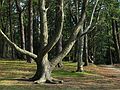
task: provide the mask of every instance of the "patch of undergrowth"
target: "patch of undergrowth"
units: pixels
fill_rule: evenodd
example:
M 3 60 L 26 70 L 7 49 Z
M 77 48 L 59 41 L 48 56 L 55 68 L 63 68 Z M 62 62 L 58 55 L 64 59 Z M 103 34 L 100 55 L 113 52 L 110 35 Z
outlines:
M 92 75 L 97 74 L 95 72 L 91 71 L 86 71 L 86 70 L 82 72 L 76 72 L 76 69 L 77 63 L 69 62 L 63 62 L 64 65 L 63 68 L 58 68 L 53 71 L 52 75 L 56 77 L 81 77 L 89 75 Z
M 96 74 L 88 71 L 81 72 L 77 72 L 68 70 L 60 69 L 62 70 L 54 70 L 52 74 L 54 77 L 82 77 L 90 75 L 94 75 Z

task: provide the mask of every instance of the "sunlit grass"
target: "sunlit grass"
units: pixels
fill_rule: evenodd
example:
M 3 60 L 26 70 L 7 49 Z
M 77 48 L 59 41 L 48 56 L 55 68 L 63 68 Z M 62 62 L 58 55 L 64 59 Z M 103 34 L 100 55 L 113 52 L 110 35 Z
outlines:
M 96 75 L 90 72 L 85 71 L 83 72 L 78 72 L 67 70 L 62 69 L 60 70 L 54 70 L 52 74 L 53 76 L 58 77 L 83 77 L 87 75 Z
M 0 63 L 0 78 L 4 78 L 5 76 L 5 78 L 10 77 L 8 78 L 20 77 L 18 78 L 27 76 L 29 77 L 35 73 L 36 67 L 35 63 L 28 63 L 25 61 L 20 61 L 22 60 L 17 61 L 13 61 L 9 60 L 8 62 L 8 60 L 4 61 L 6 60 L 1 60 Z M 84 72 L 75 72 L 76 68 L 76 63 L 68 62 L 63 62 L 64 66 L 61 70 L 60 68 L 54 70 L 52 74 L 54 77 L 78 77 L 86 75 L 91 75 L 94 73 L 86 71 Z
M 33 82 L 23 81 L 19 80 L 22 79 L 26 79 L 32 77 L 35 73 L 36 69 L 36 65 L 33 61 L 33 63 L 27 63 L 26 61 L 16 60 L 18 61 L 12 60 L 0 60 L 0 90 L 80 90 L 78 89 L 71 88 L 61 87 L 63 88 L 59 87 L 51 87 L 50 89 L 50 86 L 38 85 L 33 84 Z M 58 78 L 75 78 L 82 79 L 81 77 L 92 76 L 94 75 L 95 77 L 96 74 L 92 72 L 88 71 L 82 72 L 75 72 L 76 70 L 76 63 L 68 62 L 63 62 L 64 66 L 62 69 L 58 68 L 57 68 L 53 71 L 52 76 Z M 82 78 L 84 79 L 86 78 Z

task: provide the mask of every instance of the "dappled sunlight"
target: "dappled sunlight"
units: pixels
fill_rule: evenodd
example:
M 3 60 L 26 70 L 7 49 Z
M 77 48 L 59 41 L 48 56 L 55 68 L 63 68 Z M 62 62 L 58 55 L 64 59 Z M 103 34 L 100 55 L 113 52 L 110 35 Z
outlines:
M 71 88 L 82 88 L 80 89 L 90 88 L 92 89 L 101 88 L 101 87 L 105 89 L 106 88 L 116 88 L 120 82 L 120 78 L 119 77 L 120 73 L 116 72 L 114 69 L 110 69 L 105 67 L 96 66 L 96 65 L 85 66 L 84 68 L 84 72 L 75 72 L 76 68 L 76 63 L 66 62 L 64 62 L 64 67 L 60 69 L 61 68 L 57 68 L 53 71 L 52 76 L 58 79 L 63 80 L 64 80 L 64 83 L 62 84 L 53 85 L 49 84 L 43 84 L 46 85 L 42 87 L 46 88 L 45 87 L 48 89 L 49 87 L 53 88 L 59 88 L 57 87 L 64 88 L 68 87 Z M 40 90 L 41 86 L 39 84 L 37 87 L 33 86 L 36 85 L 32 82 L 28 81 L 28 78 L 32 77 L 34 75 L 36 68 L 36 67 L 35 63 L 30 63 L 32 64 L 27 63 L 24 61 L 0 61 L 0 85 L 11 87 L 22 87 L 27 88 L 22 90 L 28 90 L 32 88 L 37 88 Z M 119 88 L 118 86 L 117 88 Z M 55 90 L 57 89 L 53 89 Z
M 34 75 L 36 68 L 36 67 L 35 63 L 26 63 L 26 61 L 10 61 L 12 60 L 8 61 L 2 60 L 0 62 L 0 85 L 25 85 L 26 84 L 27 85 L 31 83 L 27 81 L 24 81 L 24 79 L 32 77 L 32 75 Z M 20 81 L 20 79 L 23 79 L 23 81 Z

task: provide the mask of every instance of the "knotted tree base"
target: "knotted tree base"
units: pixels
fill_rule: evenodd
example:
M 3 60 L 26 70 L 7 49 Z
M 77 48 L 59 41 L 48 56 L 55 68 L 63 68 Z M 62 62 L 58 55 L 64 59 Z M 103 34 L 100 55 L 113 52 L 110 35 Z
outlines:
M 59 80 L 54 78 L 50 79 L 46 79 L 40 78 L 42 79 L 36 80 L 35 79 L 34 84 L 41 84 L 45 83 L 54 84 L 62 84 L 63 82 L 63 80 Z

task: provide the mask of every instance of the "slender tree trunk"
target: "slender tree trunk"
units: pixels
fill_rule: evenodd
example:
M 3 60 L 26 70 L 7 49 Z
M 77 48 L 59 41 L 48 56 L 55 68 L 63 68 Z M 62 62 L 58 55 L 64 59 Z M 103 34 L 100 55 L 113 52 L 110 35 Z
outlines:
M 84 56 L 83 54 L 84 58 L 83 59 L 85 60 L 82 60 L 86 63 L 83 65 L 88 66 L 89 65 L 88 56 L 88 35 L 86 34 L 84 38 Z
M 56 25 L 55 24 L 56 32 L 58 32 L 60 30 L 62 31 L 63 28 L 63 22 L 64 22 L 64 12 L 63 12 L 63 0 L 56 0 Z M 56 44 L 56 50 L 57 50 L 56 53 L 57 53 L 57 56 L 62 51 L 62 34 L 61 34 L 61 36 L 58 42 L 57 42 L 57 44 Z M 64 65 L 62 64 L 62 60 L 58 63 L 58 67 L 62 67 Z M 63 33 L 61 32 L 61 33 Z
M 9 0 L 9 23 L 10 29 L 9 27 L 10 33 L 10 38 L 12 42 L 13 40 L 13 36 L 12 23 L 12 16 L 11 11 L 12 13 L 11 9 L 12 11 L 11 5 L 12 7 L 12 3 L 11 0 Z M 14 50 L 13 49 L 9 47 L 10 48 L 11 58 L 14 58 Z M 9 56 L 10 56 L 10 55 L 9 54 Z
M 28 28 L 29 26 L 28 33 L 28 50 L 33 53 L 33 11 L 32 4 L 32 0 L 30 0 L 28 1 L 29 7 L 28 9 L 29 13 L 29 23 Z M 32 58 L 28 57 L 27 60 L 27 62 L 31 63 L 32 62 Z
M 78 43 L 79 43 L 79 46 L 78 47 L 79 47 L 78 50 L 79 50 L 78 58 L 77 58 L 77 61 L 78 63 L 77 63 L 77 70 L 76 70 L 77 72 L 83 72 L 83 65 L 85 64 L 83 62 L 84 37 L 81 37 L 81 38 L 79 36 Z M 82 34 L 83 33 L 83 28 L 81 30 L 80 34 Z M 83 26 L 82 26 L 83 27 Z
M 56 50 L 57 56 L 62 50 L 62 36 L 61 36 L 57 44 L 56 45 Z M 62 60 L 58 63 L 58 67 L 63 67 L 63 65 Z
M 110 64 L 113 65 L 112 53 L 112 51 L 110 47 L 110 44 L 109 46 L 109 56 Z
M 108 38 L 108 42 L 107 43 L 109 44 L 108 47 L 109 45 L 108 50 L 108 64 L 114 65 L 113 64 L 113 60 L 111 47 L 110 38 Z M 109 33 L 109 27 L 107 27 L 107 33 L 110 37 L 111 33 Z
M 85 34 L 84 37 L 84 42 L 83 55 L 84 66 L 88 66 L 89 65 L 88 56 L 88 34 Z M 83 28 L 85 29 L 86 25 L 86 21 L 85 20 Z
M 17 11 L 19 15 L 19 25 L 20 31 L 21 43 L 21 47 L 24 51 L 25 49 L 25 36 L 24 27 L 23 16 L 23 12 L 21 8 L 20 3 L 18 0 L 16 0 L 16 3 Z M 25 55 L 22 55 L 22 59 L 26 59 Z
M 20 28 L 21 41 L 21 47 L 24 51 L 25 49 L 25 34 L 24 30 L 23 17 L 23 13 L 20 13 L 19 16 Z M 24 58 L 22 59 L 26 59 L 26 56 L 25 55 L 21 56 Z
M 118 22 L 115 20 L 115 24 L 117 37 L 119 49 L 120 49 L 120 34 L 118 26 Z
M 120 49 L 117 36 L 116 27 L 115 20 L 112 19 L 112 27 L 113 39 L 115 48 L 117 55 L 117 60 L 120 64 Z

